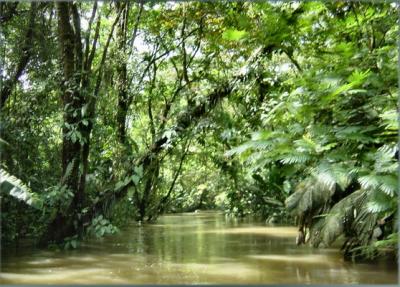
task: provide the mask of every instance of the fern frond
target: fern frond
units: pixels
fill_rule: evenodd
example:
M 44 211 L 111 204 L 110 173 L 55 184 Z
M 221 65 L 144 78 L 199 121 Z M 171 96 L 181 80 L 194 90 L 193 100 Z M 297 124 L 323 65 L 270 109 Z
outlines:
M 250 165 L 257 163 L 260 160 L 265 158 L 265 152 L 261 151 L 256 151 L 258 152 L 253 152 L 252 154 L 248 156 L 245 162 Z
M 242 144 L 242 145 L 235 147 L 229 150 L 223 154 L 227 157 L 230 157 L 237 154 L 241 154 L 251 148 L 250 147 L 248 144 Z
M 382 202 L 374 201 L 373 202 L 369 202 L 367 206 L 368 210 L 372 213 L 379 213 L 387 211 L 391 208 L 390 207 L 386 202 Z
M 332 189 L 335 187 L 336 181 L 334 177 L 331 172 L 325 171 L 321 171 L 323 172 L 319 172 L 316 177 L 318 181 L 327 186 L 327 188 Z
M 251 165 L 250 172 L 254 172 L 265 167 L 267 164 L 271 162 L 271 159 L 268 157 L 260 157 L 255 163 Z

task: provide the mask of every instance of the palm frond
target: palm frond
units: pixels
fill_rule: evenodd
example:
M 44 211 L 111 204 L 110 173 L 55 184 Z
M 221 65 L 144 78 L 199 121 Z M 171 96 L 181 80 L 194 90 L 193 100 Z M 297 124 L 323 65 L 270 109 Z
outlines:
M 374 168 L 377 172 L 384 173 L 395 173 L 398 169 L 398 162 L 395 157 L 396 152 L 398 151 L 398 147 L 397 144 L 393 143 L 394 144 L 386 144 L 379 148 L 375 154 L 375 159 Z
M 337 139 L 344 141 L 353 141 L 363 143 L 371 143 L 376 141 L 377 140 L 373 137 L 368 135 L 365 133 L 372 131 L 376 129 L 375 127 L 355 126 L 347 126 L 349 127 L 340 128 L 336 131 L 336 135 Z
M 326 162 L 321 162 L 317 167 L 313 169 L 313 174 L 316 179 L 322 184 L 326 185 L 330 189 L 334 188 L 336 184 L 344 191 L 350 184 L 354 178 L 353 167 L 349 167 L 342 164 L 336 163 L 332 163 L 330 164 Z
M 308 162 L 311 158 L 311 156 L 307 154 L 303 153 L 295 152 L 294 153 L 288 154 L 281 156 L 280 161 L 281 163 L 286 164 L 293 164 L 304 163 Z
M 296 187 L 295 192 L 286 199 L 285 204 L 288 211 L 293 214 L 297 216 L 303 216 L 305 213 L 318 208 L 325 205 L 331 198 L 334 193 L 335 189 L 327 186 L 320 183 L 312 176 L 299 183 Z
M 392 197 L 397 193 L 399 188 L 397 176 L 393 175 L 384 175 L 380 177 L 380 181 L 381 183 L 379 187 L 379 189 L 389 196 Z
M 383 240 L 375 242 L 374 245 L 377 248 L 397 248 L 399 242 L 398 231 L 387 236 L 387 238 Z
M 354 192 L 341 200 L 332 207 L 329 213 L 325 218 L 322 226 L 321 233 L 322 242 L 327 246 L 331 245 L 339 236 L 345 232 L 344 226 L 354 221 L 354 219 L 362 208 L 363 204 L 367 198 L 367 192 L 364 190 L 359 190 Z
M 377 188 L 380 184 L 379 180 L 380 180 L 378 175 L 371 173 L 366 175 L 358 177 L 358 181 L 363 189 L 372 189 Z
M 399 187 L 398 184 L 397 176 L 393 175 L 395 174 L 383 175 L 379 175 L 372 172 L 368 174 L 363 176 L 358 177 L 358 181 L 363 189 L 378 189 L 382 191 L 389 196 L 393 197 L 398 190 Z
M 238 155 L 250 150 L 254 149 L 255 150 L 264 150 L 268 147 L 272 145 L 272 142 L 267 140 L 253 140 L 246 142 L 239 146 L 235 147 L 231 149 L 225 153 L 225 156 L 229 157 L 234 155 Z
M 394 144 L 386 144 L 382 146 L 378 149 L 378 151 L 377 155 L 386 157 L 393 158 L 395 154 L 398 150 L 398 146 L 397 143 L 392 143 Z
M 397 131 L 399 127 L 398 118 L 398 113 L 394 108 L 393 110 L 389 110 L 385 112 L 380 116 L 386 129 L 389 130 Z
M 390 196 L 385 193 L 379 191 L 379 190 L 375 190 L 371 192 L 371 196 L 369 201 L 367 205 L 367 210 L 372 213 L 382 213 L 396 210 L 397 206 L 397 200 L 391 196 Z
M 42 205 L 42 203 L 38 196 L 32 192 L 30 188 L 21 181 L 21 180 L 10 174 L 6 171 L 0 168 L 0 192 L 4 192 L 17 199 L 24 202 L 29 205 L 36 208 L 40 208 Z

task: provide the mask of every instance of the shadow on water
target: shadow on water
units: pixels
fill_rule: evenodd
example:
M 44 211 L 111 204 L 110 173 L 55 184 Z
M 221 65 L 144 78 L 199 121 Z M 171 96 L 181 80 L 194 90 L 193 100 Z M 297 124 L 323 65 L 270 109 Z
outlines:
M 162 216 L 156 224 L 139 226 L 133 223 L 119 234 L 85 242 L 75 251 L 59 251 L 20 249 L 15 252 L 5 252 L 2 264 L 0 283 L 5 284 L 47 283 L 60 284 L 145 284 L 236 283 L 240 284 L 327 283 L 335 284 L 366 283 L 395 283 L 397 279 L 397 267 L 395 263 L 386 261 L 358 264 L 344 261 L 339 251 L 335 249 L 314 249 L 310 247 L 295 247 L 294 242 L 296 231 L 294 227 L 276 226 L 267 226 L 260 222 L 229 220 L 219 213 L 202 212 Z

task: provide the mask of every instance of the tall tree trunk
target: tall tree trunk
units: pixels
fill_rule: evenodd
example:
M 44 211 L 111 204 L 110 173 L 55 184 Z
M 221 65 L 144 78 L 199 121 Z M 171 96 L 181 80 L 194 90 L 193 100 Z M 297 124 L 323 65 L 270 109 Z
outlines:
M 70 203 L 65 210 L 60 209 L 49 227 L 49 237 L 47 240 L 61 242 L 65 237 L 75 235 L 78 231 L 79 221 L 78 214 L 82 204 L 83 194 L 80 194 L 79 185 L 79 167 L 81 163 L 81 144 L 80 140 L 82 127 L 81 118 L 81 110 L 84 104 L 84 99 L 79 89 L 81 71 L 77 71 L 81 65 L 77 63 L 80 59 L 79 55 L 80 43 L 76 43 L 81 39 L 77 39 L 70 21 L 70 16 L 72 12 L 72 4 L 67 2 L 57 2 L 58 22 L 58 31 L 59 43 L 62 60 L 63 74 L 64 80 L 62 100 L 64 114 L 63 117 L 64 123 L 62 131 L 62 136 L 63 140 L 62 147 L 62 173 L 63 171 L 62 183 L 73 195 Z
M 127 62 L 126 57 L 127 31 L 127 27 L 128 11 L 129 11 L 127 3 L 117 2 L 117 8 L 122 14 L 117 27 L 117 33 L 118 53 L 120 53 L 117 61 L 116 72 L 117 77 L 116 77 L 118 96 L 117 120 L 118 138 L 121 144 L 126 145 L 126 125 L 125 127 L 126 118 L 129 106 L 128 103 L 127 80 Z
M 116 119 L 117 123 L 117 133 L 119 142 L 125 147 L 127 147 L 126 124 L 126 119 L 132 98 L 128 93 L 128 88 L 127 59 L 131 53 L 132 50 L 128 52 L 128 43 L 133 46 L 137 33 L 143 9 L 143 1 L 140 2 L 133 29 L 133 34 L 129 42 L 127 37 L 128 29 L 128 20 L 130 8 L 130 4 L 127 0 L 125 3 L 117 2 L 117 8 L 122 14 L 117 27 L 117 35 L 118 51 L 123 53 L 122 57 L 118 58 L 116 69 L 117 79 L 118 103 Z
M 80 161 L 80 154 L 81 146 L 79 140 L 73 136 L 70 132 L 78 128 L 80 120 L 80 110 L 82 103 L 77 87 L 79 83 L 75 69 L 75 57 L 74 53 L 75 47 L 75 38 L 73 30 L 69 20 L 70 16 L 70 4 L 68 3 L 61 2 L 56 4 L 59 15 L 58 22 L 58 30 L 63 69 L 64 81 L 62 100 L 64 113 L 63 139 L 62 156 L 63 183 L 73 191 L 76 191 L 78 187 L 78 169 Z M 71 163 L 72 165 L 70 176 L 67 175 L 68 167 Z
M 97 98 L 98 98 L 103 77 L 103 72 L 108 51 L 109 46 L 115 27 L 119 20 L 122 14 L 120 10 L 112 26 L 102 53 L 101 59 L 98 67 L 94 90 L 89 92 L 89 74 L 91 71 L 91 67 L 94 55 L 95 48 L 99 32 L 100 22 L 99 20 L 96 29 L 94 43 L 92 47 L 92 51 L 85 53 L 86 57 L 83 61 L 85 63 L 84 68 L 84 75 L 81 81 L 81 89 L 86 91 L 89 96 L 86 100 L 85 124 L 82 125 L 81 132 L 83 140 L 82 145 L 82 171 L 79 186 L 79 194 L 85 195 L 84 194 L 86 183 L 86 178 L 89 168 L 90 137 L 93 129 L 95 119 Z M 96 9 L 94 5 L 94 11 Z
M 153 195 L 153 191 L 155 190 L 158 183 L 160 167 L 160 164 L 158 158 L 154 158 L 150 166 L 146 171 L 146 174 L 144 179 L 145 183 L 144 184 L 142 197 L 136 205 L 138 209 L 139 213 L 138 220 L 143 221 L 146 216 L 151 217 L 151 214 L 148 214 L 149 210 L 148 208 L 151 201 L 151 196 Z
M 85 195 L 86 177 L 89 165 L 90 138 L 94 123 L 96 102 L 100 91 L 104 67 L 108 49 L 115 27 L 122 13 L 118 14 L 113 24 L 103 49 L 100 62 L 96 71 L 94 87 L 91 89 L 92 64 L 99 37 L 100 19 L 99 15 L 90 50 L 89 45 L 89 35 L 85 39 L 85 48 L 82 44 L 80 17 L 76 4 L 67 2 L 57 2 L 58 24 L 58 36 L 62 62 L 64 80 L 62 101 L 63 105 L 64 116 L 62 158 L 62 166 L 63 174 L 62 183 L 72 194 L 72 200 L 66 203 L 67 207 L 59 208 L 58 213 L 49 225 L 49 234 L 42 239 L 42 243 L 49 241 L 61 242 L 66 237 L 83 234 L 83 225 L 91 220 L 91 216 L 83 216 L 81 212 L 85 202 Z M 95 2 L 89 22 L 89 30 L 91 29 L 98 6 Z

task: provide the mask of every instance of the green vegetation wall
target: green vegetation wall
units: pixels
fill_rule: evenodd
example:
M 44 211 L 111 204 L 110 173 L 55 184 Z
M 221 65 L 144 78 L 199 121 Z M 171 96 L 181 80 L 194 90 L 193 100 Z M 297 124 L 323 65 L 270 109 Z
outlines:
M 163 213 L 212 209 L 219 209 L 232 216 L 256 216 L 270 223 L 298 224 L 299 229 L 297 244 L 310 243 L 315 246 L 328 246 L 340 237 L 344 238 L 344 251 L 347 256 L 368 256 L 395 251 L 397 244 L 398 157 L 397 86 L 397 4 L 375 4 L 348 2 L 255 3 L 251 2 L 195 2 L 135 3 L 131 1 L 71 2 L 0 3 L 1 45 L 1 170 L 2 242 L 7 243 L 30 237 L 45 245 L 52 242 L 74 248 L 85 236 L 101 236 L 115 232 L 130 220 L 153 222 Z

